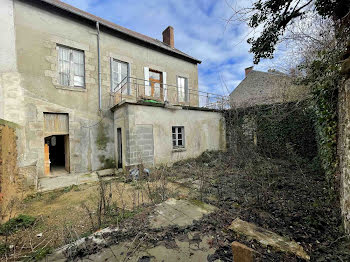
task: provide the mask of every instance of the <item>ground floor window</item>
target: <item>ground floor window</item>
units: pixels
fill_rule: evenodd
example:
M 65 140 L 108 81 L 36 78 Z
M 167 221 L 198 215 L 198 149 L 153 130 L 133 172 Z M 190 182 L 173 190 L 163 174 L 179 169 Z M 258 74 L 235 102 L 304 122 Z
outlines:
M 184 134 L 184 127 L 182 126 L 173 126 L 172 129 L 172 135 L 173 147 L 174 149 L 179 148 L 183 148 L 185 147 Z

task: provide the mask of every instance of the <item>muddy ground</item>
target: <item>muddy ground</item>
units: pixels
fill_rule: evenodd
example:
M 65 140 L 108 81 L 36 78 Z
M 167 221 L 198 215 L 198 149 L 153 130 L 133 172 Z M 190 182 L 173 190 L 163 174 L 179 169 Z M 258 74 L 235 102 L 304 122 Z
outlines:
M 285 159 L 273 159 L 255 154 L 242 161 L 227 153 L 205 152 L 200 158 L 179 162 L 172 167 L 162 167 L 152 171 L 152 176 L 156 176 L 161 185 L 152 190 L 148 190 L 149 203 L 138 206 L 138 211 L 118 223 L 120 230 L 108 236 L 108 244 L 101 247 L 93 245 L 71 252 L 69 260 L 78 260 L 98 252 L 103 248 L 123 242 L 141 243 L 150 247 L 155 247 L 162 245 L 170 249 L 176 249 L 176 241 L 196 241 L 196 239 L 188 239 L 188 235 L 198 233 L 200 242 L 210 237 L 210 248 L 214 251 L 207 255 L 207 261 L 232 261 L 231 242 L 235 240 L 245 244 L 259 252 L 261 261 L 302 261 L 292 254 L 284 254 L 272 249 L 260 246 L 256 241 L 246 239 L 231 232 L 227 228 L 231 223 L 237 217 L 265 228 L 294 240 L 301 244 L 305 250 L 311 257 L 311 261 L 350 261 L 350 242 L 345 236 L 342 229 L 339 202 L 336 197 L 330 197 L 325 178 L 316 161 L 306 160 L 293 155 Z M 169 197 L 188 199 L 200 206 L 202 202 L 216 206 L 218 210 L 189 226 L 183 227 L 172 226 L 164 229 L 150 229 L 148 217 L 152 212 L 154 204 L 161 202 Z M 138 182 L 127 182 L 129 186 L 147 191 L 148 183 L 146 178 Z M 104 225 L 115 225 L 115 220 L 109 218 Z M 168 190 L 171 184 L 177 190 Z M 143 257 L 141 261 L 149 261 L 147 257 Z M 127 261 L 127 255 L 123 261 Z

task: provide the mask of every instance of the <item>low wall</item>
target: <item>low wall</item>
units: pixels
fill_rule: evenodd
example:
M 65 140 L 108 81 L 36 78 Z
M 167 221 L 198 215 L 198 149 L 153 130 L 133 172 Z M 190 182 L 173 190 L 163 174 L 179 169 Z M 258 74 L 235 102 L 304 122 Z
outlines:
M 21 190 L 19 185 L 21 184 L 19 177 L 17 165 L 17 157 L 16 134 L 16 129 L 15 125 L 9 122 L 0 119 L 0 210 L 6 208 L 10 200 L 16 197 Z M 0 220 L 1 222 L 1 215 Z

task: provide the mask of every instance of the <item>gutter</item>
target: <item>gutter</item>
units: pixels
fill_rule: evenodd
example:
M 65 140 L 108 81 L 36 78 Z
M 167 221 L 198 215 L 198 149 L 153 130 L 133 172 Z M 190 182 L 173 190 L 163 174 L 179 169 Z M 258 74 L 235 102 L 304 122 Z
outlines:
M 101 79 L 101 63 L 100 46 L 100 35 L 99 22 L 96 22 L 97 36 L 97 42 L 98 60 L 98 90 L 99 106 L 99 110 L 100 112 L 102 108 L 101 89 L 101 84 L 102 86 Z

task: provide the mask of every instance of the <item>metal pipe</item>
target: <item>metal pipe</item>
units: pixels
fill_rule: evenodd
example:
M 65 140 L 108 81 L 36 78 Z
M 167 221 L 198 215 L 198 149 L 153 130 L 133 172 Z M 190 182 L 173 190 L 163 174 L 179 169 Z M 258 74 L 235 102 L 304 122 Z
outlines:
M 101 64 L 100 47 L 100 33 L 99 22 L 96 22 L 97 36 L 97 42 L 98 60 L 98 86 L 99 104 L 99 110 L 101 111 L 102 107 L 102 103 L 101 96 L 102 98 L 101 84 L 102 86 L 101 79 Z

